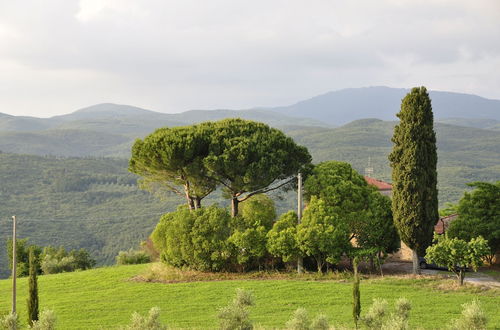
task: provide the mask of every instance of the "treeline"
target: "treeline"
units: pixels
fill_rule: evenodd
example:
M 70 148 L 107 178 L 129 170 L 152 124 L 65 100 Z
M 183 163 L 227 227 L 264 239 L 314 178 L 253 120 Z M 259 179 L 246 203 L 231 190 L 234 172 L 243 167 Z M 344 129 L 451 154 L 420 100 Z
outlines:
M 389 253 L 395 252 L 399 247 L 399 238 L 393 223 L 389 198 L 380 194 L 375 188 L 368 185 L 362 176 L 345 163 L 332 161 L 318 164 L 305 182 L 306 197 L 308 205 L 299 224 L 296 212 L 290 211 L 277 218 L 274 203 L 270 198 L 262 194 L 254 196 L 241 205 L 241 212 L 234 218 L 226 208 L 215 205 L 195 210 L 182 206 L 175 212 L 164 214 L 151 236 L 153 242 L 163 261 L 178 268 L 186 266 L 203 271 L 242 271 L 266 267 L 270 268 L 291 265 L 300 257 L 306 257 L 319 272 L 338 263 L 342 256 L 352 257 L 360 253 L 378 261 Z
M 73 250 L 67 251 L 63 246 L 57 247 L 49 246 L 43 247 L 28 244 L 28 239 L 16 240 L 16 271 L 17 277 L 24 277 L 29 275 L 29 261 L 30 249 L 33 254 L 37 266 L 37 274 L 52 274 L 64 272 L 70 272 L 78 270 L 84 270 L 89 269 L 95 266 L 96 262 L 90 255 L 86 249 Z M 13 243 L 10 238 L 7 243 L 7 249 L 10 261 L 9 265 L 12 270 L 13 248 Z

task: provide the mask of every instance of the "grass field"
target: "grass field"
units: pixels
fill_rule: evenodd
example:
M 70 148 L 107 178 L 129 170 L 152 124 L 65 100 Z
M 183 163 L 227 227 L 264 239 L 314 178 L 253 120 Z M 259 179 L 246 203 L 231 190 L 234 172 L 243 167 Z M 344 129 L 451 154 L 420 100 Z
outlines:
M 170 326 L 177 328 L 187 328 L 208 329 L 217 327 L 216 313 L 218 309 L 231 301 L 236 288 L 244 288 L 252 291 L 256 299 L 256 304 L 251 310 L 251 320 L 266 327 L 282 327 L 297 307 L 305 307 L 313 317 L 318 313 L 325 313 L 333 324 L 351 326 L 351 308 L 352 284 L 345 280 L 324 280 L 320 281 L 293 279 L 265 280 L 223 280 L 206 282 L 164 283 L 130 281 L 132 277 L 145 272 L 151 265 L 134 265 L 94 269 L 89 271 L 39 276 L 40 307 L 54 310 L 58 318 L 58 329 L 112 329 L 129 322 L 131 313 L 135 311 L 145 313 L 153 306 L 161 307 L 161 319 Z M 387 277 L 382 279 L 366 279 L 361 282 L 362 315 L 374 297 L 385 298 L 392 304 L 398 297 L 407 297 L 412 303 L 410 325 L 431 329 L 443 329 L 450 320 L 459 316 L 462 304 L 478 298 L 489 318 L 489 328 L 500 328 L 500 291 L 496 289 L 485 290 L 473 287 L 457 290 L 452 288 L 450 281 L 427 278 L 418 279 Z M 18 280 L 18 309 L 22 323 L 26 323 L 27 278 Z M 0 313 L 6 313 L 10 308 L 11 280 L 1 280 L 0 285 Z

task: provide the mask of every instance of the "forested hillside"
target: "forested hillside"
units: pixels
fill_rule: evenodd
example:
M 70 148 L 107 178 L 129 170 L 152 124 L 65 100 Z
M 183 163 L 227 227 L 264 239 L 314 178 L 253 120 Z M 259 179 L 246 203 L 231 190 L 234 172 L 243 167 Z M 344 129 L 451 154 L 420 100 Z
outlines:
M 7 271 L 5 243 L 11 232 L 10 215 L 16 215 L 18 219 L 18 234 L 20 238 L 30 237 L 30 242 L 40 245 L 63 245 L 68 248 L 87 248 L 99 264 L 110 263 L 119 250 L 135 246 L 149 233 L 161 214 L 174 208 L 177 201 L 173 199 L 160 201 L 143 191 L 137 189 L 135 177 L 127 172 L 127 164 L 126 160 L 104 159 L 64 159 L 8 154 L 0 154 L 0 238 L 1 242 L 0 255 L 0 275 L 6 276 Z

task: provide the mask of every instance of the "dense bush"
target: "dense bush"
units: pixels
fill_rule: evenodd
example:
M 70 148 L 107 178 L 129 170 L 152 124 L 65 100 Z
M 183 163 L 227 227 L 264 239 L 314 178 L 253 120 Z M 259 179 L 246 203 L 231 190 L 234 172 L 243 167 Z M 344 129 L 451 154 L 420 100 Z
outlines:
M 176 212 L 169 213 L 163 216 L 152 235 L 152 239 L 156 247 L 161 253 L 161 260 L 169 264 L 178 267 L 187 266 L 204 271 L 219 271 L 228 268 L 228 261 L 232 255 L 230 244 L 228 240 L 231 233 L 230 226 L 230 222 L 231 218 L 227 210 L 214 205 L 209 207 L 193 211 L 188 210 L 185 206 L 180 206 Z
M 50 246 L 44 248 L 40 256 L 41 262 L 41 268 L 44 274 L 52 274 L 64 272 L 71 272 L 77 270 L 84 270 L 92 268 L 95 264 L 95 260 L 93 260 L 85 249 L 76 250 L 72 250 L 68 253 L 63 246 L 58 248 Z
M 28 239 L 26 238 L 24 239 L 16 239 L 16 260 L 17 264 L 16 271 L 17 277 L 21 277 L 28 276 L 29 272 L 29 252 L 32 248 L 36 258 L 38 261 L 43 250 L 39 246 L 33 245 L 28 243 Z M 13 254 L 12 245 L 12 239 L 7 239 L 7 250 L 9 258 L 9 268 L 12 269 L 12 258 Z M 41 271 L 39 270 L 38 274 L 41 274 Z
M 120 251 L 116 258 L 116 263 L 119 265 L 140 264 L 152 262 L 150 257 L 146 252 L 139 250 L 135 250 L 131 248 L 127 251 Z

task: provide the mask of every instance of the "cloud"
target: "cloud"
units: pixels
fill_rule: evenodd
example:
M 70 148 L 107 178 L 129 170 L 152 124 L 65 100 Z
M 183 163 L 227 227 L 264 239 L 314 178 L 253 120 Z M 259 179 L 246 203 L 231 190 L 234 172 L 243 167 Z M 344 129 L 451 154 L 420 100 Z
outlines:
M 105 101 L 133 104 L 167 112 L 183 111 L 193 108 L 242 108 L 260 105 L 281 105 L 290 103 L 334 89 L 372 85 L 387 85 L 398 87 L 425 85 L 436 89 L 468 92 L 500 99 L 498 73 L 500 58 L 500 3 L 495 0 L 376 1 L 288 0 L 262 1 L 200 0 L 79 0 L 48 0 L 43 2 L 26 0 L 22 2 L 4 1 L 0 6 L 0 112 L 46 116 L 73 111 L 77 108 Z

